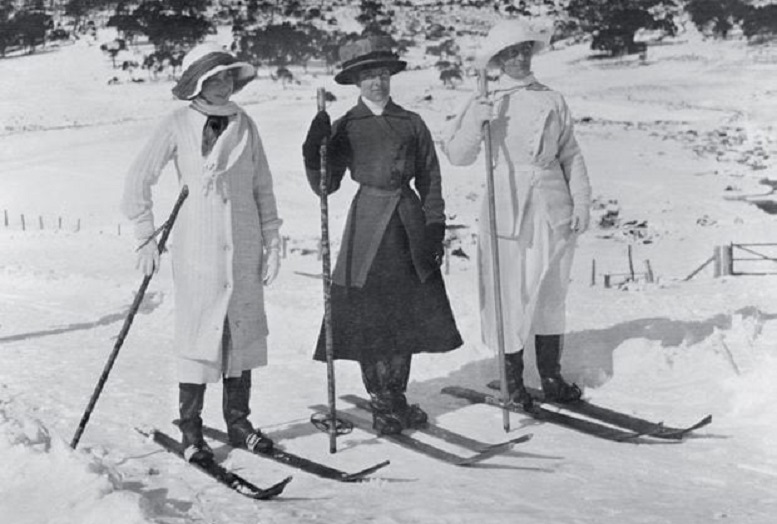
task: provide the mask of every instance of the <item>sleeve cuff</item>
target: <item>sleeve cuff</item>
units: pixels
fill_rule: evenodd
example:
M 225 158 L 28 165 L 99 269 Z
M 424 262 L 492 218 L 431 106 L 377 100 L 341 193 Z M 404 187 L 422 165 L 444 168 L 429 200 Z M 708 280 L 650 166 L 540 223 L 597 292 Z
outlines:
M 153 216 L 143 217 L 134 221 L 134 235 L 136 240 L 140 243 L 147 241 L 154 233 L 155 231 Z

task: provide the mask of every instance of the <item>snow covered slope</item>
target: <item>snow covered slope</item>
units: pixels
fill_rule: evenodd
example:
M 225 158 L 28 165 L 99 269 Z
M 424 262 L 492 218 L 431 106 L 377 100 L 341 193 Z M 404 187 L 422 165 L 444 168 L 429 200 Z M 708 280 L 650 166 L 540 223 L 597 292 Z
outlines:
M 709 266 L 690 281 L 682 281 L 724 242 L 775 242 L 774 219 L 748 201 L 771 198 L 761 179 L 775 179 L 772 80 L 777 72 L 770 49 L 752 49 L 741 42 L 702 42 L 686 34 L 670 45 L 651 48 L 648 60 L 586 60 L 587 48 L 572 46 L 537 57 L 538 78 L 567 95 L 594 183 L 595 218 L 617 209 L 619 225 L 593 228 L 581 241 L 573 274 L 564 369 L 592 401 L 671 424 L 686 424 L 710 412 L 714 423 L 683 443 L 615 444 L 514 415 L 512 436 L 531 431 L 535 439 L 512 452 L 469 469 L 451 467 L 414 454 L 357 431 L 340 439 L 338 454 L 328 454 L 327 437 L 309 425 L 310 406 L 326 401 L 325 367 L 310 360 L 322 313 L 317 257 L 318 203 L 305 182 L 299 148 L 315 108 L 315 88 L 323 84 L 338 96 L 330 112 L 340 116 L 355 100 L 356 92 L 323 76 L 302 76 L 302 84 L 284 88 L 264 75 L 236 97 L 259 124 L 273 173 L 289 247 L 279 278 L 267 292 L 270 327 L 270 366 L 255 373 L 252 419 L 290 450 L 350 471 L 389 458 L 393 463 L 365 484 L 340 484 L 298 473 L 280 500 L 256 503 L 224 489 L 134 433 L 134 426 L 157 426 L 173 433 L 177 394 L 172 351 L 172 285 L 169 264 L 155 278 L 76 452 L 68 446 L 141 279 L 136 272 L 128 228 L 117 209 L 125 170 L 161 115 L 176 107 L 168 82 L 106 85 L 114 73 L 97 47 L 78 45 L 0 62 L 0 209 L 7 210 L 10 223 L 0 234 L 0 523 L 57 523 L 433 523 L 771 523 L 777 508 L 777 413 L 773 406 L 777 391 L 777 280 L 773 275 L 712 278 Z M 455 353 L 415 358 L 409 396 L 427 408 L 437 423 L 486 442 L 503 441 L 500 412 L 488 406 L 470 406 L 438 393 L 446 385 L 481 387 L 496 374 L 492 353 L 480 344 L 475 263 L 476 219 L 484 184 L 482 167 L 452 168 L 441 158 L 453 246 L 469 257 L 452 256 L 446 282 L 465 345 Z M 417 70 L 394 77 L 394 100 L 424 116 L 435 136 L 475 86 L 472 78 L 456 91 L 442 88 L 435 71 Z M 218 458 L 261 485 L 290 474 L 281 465 L 217 447 Z M 605 290 L 600 274 L 627 272 L 627 245 L 631 243 L 637 272 L 648 259 L 659 281 Z M 339 238 L 353 184 L 348 182 L 330 201 L 335 241 Z M 340 393 L 363 393 L 358 369 L 350 362 L 336 366 Z M 165 173 L 154 196 L 161 216 L 178 194 L 172 172 Z M 205 422 L 220 427 L 220 387 L 211 387 L 206 399 Z M 590 286 L 592 259 L 596 258 L 597 286 Z

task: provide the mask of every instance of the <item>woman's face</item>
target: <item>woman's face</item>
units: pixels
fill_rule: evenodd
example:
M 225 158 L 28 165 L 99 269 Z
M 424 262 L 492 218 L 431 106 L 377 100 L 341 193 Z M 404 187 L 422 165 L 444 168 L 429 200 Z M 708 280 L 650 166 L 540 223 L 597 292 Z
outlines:
M 389 69 L 384 67 L 380 67 L 359 71 L 358 76 L 357 85 L 359 86 L 361 96 L 375 103 L 380 104 L 388 100 L 390 93 L 390 85 L 391 73 Z
M 521 79 L 531 74 L 531 63 L 535 44 L 531 41 L 527 41 L 509 47 L 500 52 L 497 58 L 501 66 L 501 70 L 510 77 L 516 79 Z
M 224 70 L 206 79 L 203 83 L 200 96 L 213 105 L 222 105 L 228 102 L 234 90 L 234 75 L 232 70 Z

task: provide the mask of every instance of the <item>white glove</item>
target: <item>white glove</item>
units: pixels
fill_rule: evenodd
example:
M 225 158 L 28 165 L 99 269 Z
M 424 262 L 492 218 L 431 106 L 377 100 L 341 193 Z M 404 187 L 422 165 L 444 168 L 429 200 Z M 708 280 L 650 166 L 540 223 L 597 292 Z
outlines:
M 489 122 L 492 118 L 493 108 L 493 102 L 486 98 L 477 98 L 474 102 L 472 111 L 473 109 L 476 121 L 481 124 L 485 122 Z
M 155 239 L 150 239 L 146 244 L 137 251 L 137 255 L 136 268 L 139 269 L 147 276 L 158 271 L 160 263 L 160 257 L 158 245 Z
M 588 229 L 590 220 L 590 211 L 588 206 L 576 205 L 573 210 L 571 225 L 571 230 L 577 234 L 582 234 Z
M 270 285 L 276 278 L 279 272 L 281 262 L 280 261 L 280 238 L 277 232 L 269 236 L 267 243 L 265 247 L 265 251 L 262 264 L 262 278 L 264 285 Z

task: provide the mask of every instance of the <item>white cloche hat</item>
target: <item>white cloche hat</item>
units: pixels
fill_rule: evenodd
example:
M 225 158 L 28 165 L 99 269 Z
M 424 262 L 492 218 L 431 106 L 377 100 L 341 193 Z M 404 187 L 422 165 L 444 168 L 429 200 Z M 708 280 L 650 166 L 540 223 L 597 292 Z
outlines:
M 480 69 L 497 66 L 493 60 L 500 52 L 509 47 L 528 41 L 534 41 L 534 55 L 538 52 L 549 45 L 552 32 L 548 26 L 530 22 L 525 19 L 519 18 L 502 21 L 496 24 L 489 32 L 480 50 L 476 55 L 475 62 L 476 67 Z

